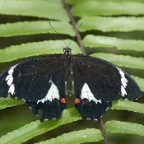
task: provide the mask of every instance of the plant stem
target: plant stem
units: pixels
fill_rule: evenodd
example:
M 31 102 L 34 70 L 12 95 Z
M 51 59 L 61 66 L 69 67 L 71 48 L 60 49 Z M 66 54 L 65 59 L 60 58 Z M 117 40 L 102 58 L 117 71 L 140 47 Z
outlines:
M 107 141 L 106 132 L 105 134 L 104 124 L 102 119 L 101 117 L 99 122 L 101 127 L 101 131 L 104 139 L 104 144 L 108 144 Z
M 69 17 L 74 30 L 76 35 L 77 41 L 79 45 L 81 50 L 82 50 L 83 55 L 86 55 L 86 52 L 82 41 L 81 36 L 79 32 L 77 27 L 76 22 L 71 12 L 69 7 L 65 1 L 66 0 L 62 0 L 62 2 L 66 10 Z
M 76 35 L 77 41 L 79 45 L 81 50 L 82 50 L 84 56 L 85 54 L 86 56 L 86 52 L 83 44 L 82 39 L 77 27 L 76 22 L 73 16 L 69 7 L 65 1 L 66 0 L 61 0 L 67 12 L 69 17 L 74 30 Z M 107 140 L 105 132 L 104 125 L 102 118 L 100 118 L 100 119 L 99 123 L 100 121 L 101 130 L 104 140 L 104 144 L 107 144 Z

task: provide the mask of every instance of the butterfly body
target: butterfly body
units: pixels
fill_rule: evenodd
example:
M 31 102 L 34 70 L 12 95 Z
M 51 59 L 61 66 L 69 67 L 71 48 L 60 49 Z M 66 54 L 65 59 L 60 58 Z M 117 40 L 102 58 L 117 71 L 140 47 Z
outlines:
M 25 101 L 28 106 L 32 108 L 33 113 L 37 115 L 39 110 L 43 112 L 41 120 L 48 119 L 56 119 L 60 118 L 62 112 L 66 107 L 65 82 L 67 82 L 67 88 L 69 97 L 72 93 L 72 79 L 74 82 L 74 91 L 75 99 L 74 103 L 77 110 L 79 111 L 83 118 L 88 119 L 95 120 L 99 120 L 101 116 L 105 113 L 106 109 L 111 106 L 112 101 L 117 100 L 120 98 L 132 100 L 137 100 L 141 95 L 140 89 L 133 79 L 125 72 L 116 66 L 104 60 L 99 59 L 88 56 L 75 55 L 71 55 L 71 48 L 64 48 L 64 55 L 49 55 L 43 56 L 33 57 L 16 65 L 11 67 L 0 75 L 0 97 L 7 97 L 9 93 L 11 97 L 16 97 Z

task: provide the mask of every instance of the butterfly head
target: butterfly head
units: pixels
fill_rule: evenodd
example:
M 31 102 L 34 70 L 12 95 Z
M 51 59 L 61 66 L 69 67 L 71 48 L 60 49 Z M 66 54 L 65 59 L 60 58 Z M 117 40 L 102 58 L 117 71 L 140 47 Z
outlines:
M 71 54 L 71 48 L 67 48 L 69 47 L 63 49 L 65 57 L 66 56 L 70 56 Z

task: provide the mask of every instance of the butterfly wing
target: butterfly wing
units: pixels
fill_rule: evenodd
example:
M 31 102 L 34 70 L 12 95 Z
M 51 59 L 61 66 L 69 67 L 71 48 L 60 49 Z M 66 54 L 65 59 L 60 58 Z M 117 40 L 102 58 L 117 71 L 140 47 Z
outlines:
M 47 119 L 59 118 L 61 115 L 62 111 L 65 107 L 66 106 L 65 95 L 65 82 L 64 78 L 65 72 L 63 60 L 63 55 L 56 55 L 54 56 L 46 56 L 34 57 L 20 63 L 10 68 L 1 75 L 0 76 L 0 97 L 7 97 L 9 93 L 11 95 L 9 96 L 16 98 L 23 99 L 29 107 L 31 107 L 34 114 L 38 114 L 38 110 L 42 110 L 43 111 L 42 120 Z
M 118 100 L 120 97 L 124 99 L 134 100 L 138 99 L 141 95 L 140 89 L 133 79 L 126 73 L 119 68 L 104 60 L 99 59 L 90 57 L 88 56 L 73 56 L 73 69 L 74 87 L 76 99 L 75 100 L 75 104 L 76 108 L 84 118 L 90 119 L 94 120 L 95 119 L 99 120 L 101 116 L 106 112 L 107 107 L 111 107 L 111 102 L 115 100 Z

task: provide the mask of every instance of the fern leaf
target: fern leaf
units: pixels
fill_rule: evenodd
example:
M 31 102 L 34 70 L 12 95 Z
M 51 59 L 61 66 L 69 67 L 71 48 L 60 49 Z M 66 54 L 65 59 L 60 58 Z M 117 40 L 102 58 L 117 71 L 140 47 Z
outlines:
M 121 100 L 113 102 L 113 104 L 112 109 L 115 110 L 124 110 L 131 111 L 144 114 L 144 104 L 141 104 L 137 102 L 134 102 L 126 100 Z
M 74 36 L 74 32 L 72 27 L 68 22 L 60 21 L 51 21 L 51 25 L 53 26 L 55 30 L 55 32 L 50 25 L 49 22 L 50 21 L 26 21 L 24 22 L 18 22 L 14 23 L 2 24 L 0 26 L 0 36 L 3 37 L 17 36 L 22 35 L 26 35 L 39 34 L 50 33 L 54 33 L 54 35 L 56 30 L 57 33 L 62 34 L 66 34 L 72 36 Z
M 0 138 L 0 143 L 6 144 L 7 143 L 13 144 L 26 142 L 27 141 L 32 138 L 44 133 L 51 130 L 56 128 L 62 125 L 70 123 L 81 119 L 81 118 L 77 112 L 76 114 L 76 110 L 72 109 L 68 109 L 70 110 L 64 110 L 62 117 L 60 120 L 46 121 L 42 123 L 40 121 L 36 121 L 28 124 L 20 128 L 9 133 L 5 135 Z
M 17 99 L 7 98 L 3 99 L 5 98 L 0 98 L 0 109 L 6 109 L 4 108 L 15 106 L 20 105 L 24 103 L 23 101 Z
M 15 15 L 26 16 L 30 16 L 42 18 L 49 18 L 57 20 L 60 20 L 69 21 L 69 19 L 65 10 L 60 0 L 56 0 L 52 1 L 51 0 L 45 1 L 44 0 L 40 1 L 35 0 L 37 1 L 31 0 L 33 1 L 24 0 L 26 1 L 20 0 L 0 0 L 0 14 Z
M 90 0 L 93 2 L 110 2 L 108 1 L 115 2 L 124 2 L 122 1 L 127 2 L 136 2 L 136 1 L 134 0 L 101 0 L 103 1 L 99 0 Z M 68 3 L 72 5 L 76 5 L 82 3 L 89 2 L 89 0 L 66 0 L 67 2 Z M 138 2 L 139 1 L 139 2 L 143 2 L 143 0 L 138 0 L 137 1 Z
M 135 134 L 140 136 L 144 136 L 144 126 L 140 124 L 127 122 L 123 122 L 112 120 L 114 121 L 110 121 L 106 122 L 105 127 L 107 132 L 116 133 L 131 134 Z
M 107 60 L 108 61 L 117 65 L 127 67 L 129 68 L 142 69 L 143 71 L 144 67 L 143 61 L 144 63 L 144 58 L 138 58 L 130 56 L 126 55 L 128 56 L 120 55 L 119 55 L 104 53 L 94 53 L 96 54 L 92 54 L 91 56 Z
M 105 32 L 120 31 L 118 32 L 124 31 L 122 32 L 135 31 L 143 31 L 144 29 L 143 24 L 144 26 L 144 18 L 132 17 L 116 17 L 118 18 L 110 17 L 104 17 L 92 16 L 94 17 L 90 16 L 92 17 L 83 17 L 83 18 L 79 20 L 78 25 L 84 24 L 78 29 L 82 32 L 83 32 L 91 30 L 99 30 Z
M 86 16 L 103 15 L 105 16 L 110 15 L 139 15 L 144 14 L 144 4 L 140 2 L 136 2 L 122 1 L 117 2 L 109 1 L 87 1 L 80 3 L 76 5 L 72 8 L 72 11 L 75 16 L 84 17 L 82 16 Z
M 132 76 L 138 84 L 140 87 L 141 91 L 143 91 L 144 93 L 144 79 L 136 76 Z
M 67 44 L 71 43 L 71 46 L 73 50 L 73 54 L 81 53 L 80 52 L 80 50 L 77 44 L 76 43 L 71 41 L 72 40 L 55 40 L 51 40 L 49 41 L 36 42 L 30 43 L 26 43 L 24 44 L 11 46 L 4 49 L 0 50 L 0 56 L 1 54 L 0 60 L 1 64 L 3 62 L 8 62 L 14 60 L 31 56 L 46 54 L 54 54 L 63 53 L 63 48 L 66 47 L 66 42 Z M 63 42 L 65 41 L 65 43 Z
M 112 48 L 114 47 L 119 50 L 137 51 L 144 51 L 144 41 L 142 40 L 130 40 L 122 39 L 114 37 L 98 36 L 91 35 L 87 35 L 83 40 L 85 47 L 91 47 L 96 48 L 101 47 L 108 48 Z
M 77 144 L 89 142 L 96 142 L 102 140 L 103 138 L 101 134 L 100 130 L 99 130 L 92 128 L 91 129 L 87 129 L 83 130 L 70 132 L 66 134 L 61 135 L 55 138 L 53 138 L 49 140 L 37 143 L 38 144 L 57 144 L 55 143 L 62 144 Z

